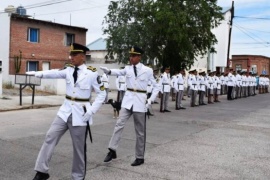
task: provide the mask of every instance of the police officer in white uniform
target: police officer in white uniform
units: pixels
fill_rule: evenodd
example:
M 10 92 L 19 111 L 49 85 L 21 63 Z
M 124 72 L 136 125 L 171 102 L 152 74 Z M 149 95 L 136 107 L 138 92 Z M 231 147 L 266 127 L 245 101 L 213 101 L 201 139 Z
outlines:
M 36 161 L 35 170 L 37 172 L 34 180 L 41 180 L 49 178 L 49 161 L 50 161 L 55 147 L 58 143 L 60 139 L 67 130 L 69 130 L 73 146 L 73 152 L 72 179 L 75 180 L 82 180 L 85 178 L 86 170 L 86 133 L 88 121 L 92 125 L 92 117 L 98 110 L 101 106 L 105 98 L 106 93 L 97 72 L 95 68 L 91 67 L 88 67 L 84 64 L 86 52 L 90 50 L 82 45 L 74 43 L 71 46 L 70 55 L 72 64 L 61 70 L 52 70 L 33 72 L 27 72 L 27 74 L 31 74 L 41 78 L 56 79 L 66 79 L 66 98 L 51 126 L 47 133 L 43 144 Z M 93 88 L 97 94 L 95 100 L 91 105 L 89 101 L 92 91 Z
M 186 109 L 187 108 L 183 107 L 182 102 L 181 104 L 184 93 L 184 80 L 183 76 L 185 73 L 184 69 L 181 69 L 179 73 L 179 74 L 176 75 L 174 84 L 174 88 L 176 91 L 176 105 L 175 109 L 178 110 L 182 109 Z
M 168 106 L 170 91 L 171 91 L 170 68 L 169 66 L 165 66 L 165 70 L 163 74 L 160 76 L 159 85 L 161 87 L 160 92 L 161 90 L 161 99 L 160 108 L 160 112 L 164 113 L 165 112 L 170 112 L 172 111 L 168 110 Z
M 152 69 L 140 63 L 141 57 L 143 50 L 138 47 L 134 46 L 129 50 L 130 58 L 130 65 L 124 67 L 126 68 L 120 70 L 118 69 L 109 69 L 105 67 L 100 67 L 104 72 L 110 75 L 126 75 L 127 90 L 123 99 L 120 114 L 116 124 L 114 130 L 113 134 L 109 143 L 109 152 L 103 162 L 108 162 L 117 157 L 116 150 L 118 147 L 122 132 L 124 128 L 125 124 L 132 114 L 133 116 L 136 135 L 135 161 L 130 165 L 135 166 L 140 165 L 144 163 L 144 158 L 146 138 L 146 114 L 147 108 L 154 100 L 159 91 L 159 87 L 154 78 Z M 152 83 L 153 89 L 151 97 L 147 99 L 146 91 L 149 79 Z
M 233 69 L 230 69 L 227 78 L 228 76 L 228 81 L 227 85 L 228 89 L 227 94 L 227 100 L 233 100 L 232 94 L 233 88 L 235 84 L 235 79 L 232 73 L 233 73 Z

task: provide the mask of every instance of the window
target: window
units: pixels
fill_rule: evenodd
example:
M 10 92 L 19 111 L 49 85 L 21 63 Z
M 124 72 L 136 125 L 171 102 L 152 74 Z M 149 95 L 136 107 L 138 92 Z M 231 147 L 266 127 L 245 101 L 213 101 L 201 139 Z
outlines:
M 69 46 L 73 43 L 75 39 L 75 35 L 74 34 L 66 33 L 66 46 Z
M 27 64 L 27 71 L 38 71 L 38 62 L 36 61 L 28 61 Z
M 240 64 L 236 64 L 235 67 L 235 71 L 236 71 L 240 70 L 241 72 L 242 68 L 242 65 Z
M 254 74 L 258 73 L 257 72 L 257 65 L 251 65 L 251 72 Z
M 43 72 L 45 70 L 50 70 L 50 62 L 43 62 L 42 64 L 42 68 Z
M 28 28 L 28 36 L 27 40 L 30 42 L 37 42 L 35 43 L 39 42 L 39 38 L 40 32 L 39 34 L 39 29 L 33 28 Z

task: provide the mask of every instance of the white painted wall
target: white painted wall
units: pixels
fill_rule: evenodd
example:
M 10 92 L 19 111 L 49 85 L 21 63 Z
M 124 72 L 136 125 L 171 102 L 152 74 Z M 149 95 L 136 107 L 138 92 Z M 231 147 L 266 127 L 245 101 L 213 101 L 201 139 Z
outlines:
M 95 58 L 100 59 L 105 59 L 106 54 L 107 56 L 107 51 L 90 51 L 91 57 L 92 58 L 97 59 Z
M 228 50 L 229 34 L 231 14 L 231 11 L 227 11 L 224 15 L 224 19 L 218 27 L 212 30 L 212 31 L 215 35 L 218 41 L 218 43 L 214 46 L 217 53 L 215 53 L 212 55 L 210 55 L 210 62 L 211 70 L 213 70 L 217 67 L 226 67 L 227 65 L 227 54 Z
M 0 20 L 1 24 L 0 33 L 0 58 L 2 61 L 2 73 L 3 83 L 10 81 L 9 76 L 9 55 L 10 49 L 9 51 L 10 39 L 10 17 L 8 13 L 0 13 Z

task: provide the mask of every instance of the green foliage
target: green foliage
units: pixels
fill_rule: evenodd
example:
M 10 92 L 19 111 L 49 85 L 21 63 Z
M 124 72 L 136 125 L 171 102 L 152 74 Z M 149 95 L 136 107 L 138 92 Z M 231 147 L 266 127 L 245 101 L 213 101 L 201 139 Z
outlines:
M 108 12 L 103 21 L 103 32 L 108 35 L 107 41 L 108 55 L 110 56 L 116 52 L 119 63 L 127 63 L 129 58 L 128 52 L 128 48 L 134 45 L 142 47 L 145 51 L 143 58 L 143 64 L 148 59 L 152 65 L 153 61 L 157 61 L 159 66 L 168 65 L 175 68 L 177 70 L 181 68 L 189 68 L 194 62 L 196 60 L 196 56 L 206 54 L 213 44 L 217 42 L 215 37 L 211 30 L 219 25 L 219 23 L 223 18 L 221 11 L 221 7 L 217 6 L 217 0 L 187 0 L 189 1 L 179 0 L 121 0 L 117 1 L 111 1 L 111 2 L 108 8 Z
M 14 59 L 15 71 L 16 74 L 20 72 L 21 65 L 22 53 L 19 49 L 19 55 L 14 55 Z

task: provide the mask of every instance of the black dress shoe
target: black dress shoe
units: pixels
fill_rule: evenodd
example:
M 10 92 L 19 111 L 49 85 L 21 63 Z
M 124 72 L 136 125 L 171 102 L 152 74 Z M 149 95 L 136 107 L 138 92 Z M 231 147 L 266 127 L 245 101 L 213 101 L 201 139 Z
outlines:
M 170 111 L 165 109 L 164 112 L 172 112 Z
M 50 178 L 48 177 L 50 177 L 48 173 L 44 173 L 40 172 L 37 171 L 37 172 L 33 180 L 46 180 Z
M 180 107 L 180 109 L 187 109 L 184 107 Z
M 175 108 L 175 110 L 180 110 L 180 108 Z
M 116 151 L 115 151 L 111 149 L 109 149 L 109 153 L 107 155 L 104 160 L 104 162 L 109 162 L 113 159 L 116 159 L 117 157 Z
M 154 104 L 160 104 L 158 102 L 154 102 Z
M 144 159 L 135 159 L 135 161 L 130 165 L 133 166 L 138 166 L 144 163 Z
M 201 105 L 208 105 L 206 103 L 202 103 Z

